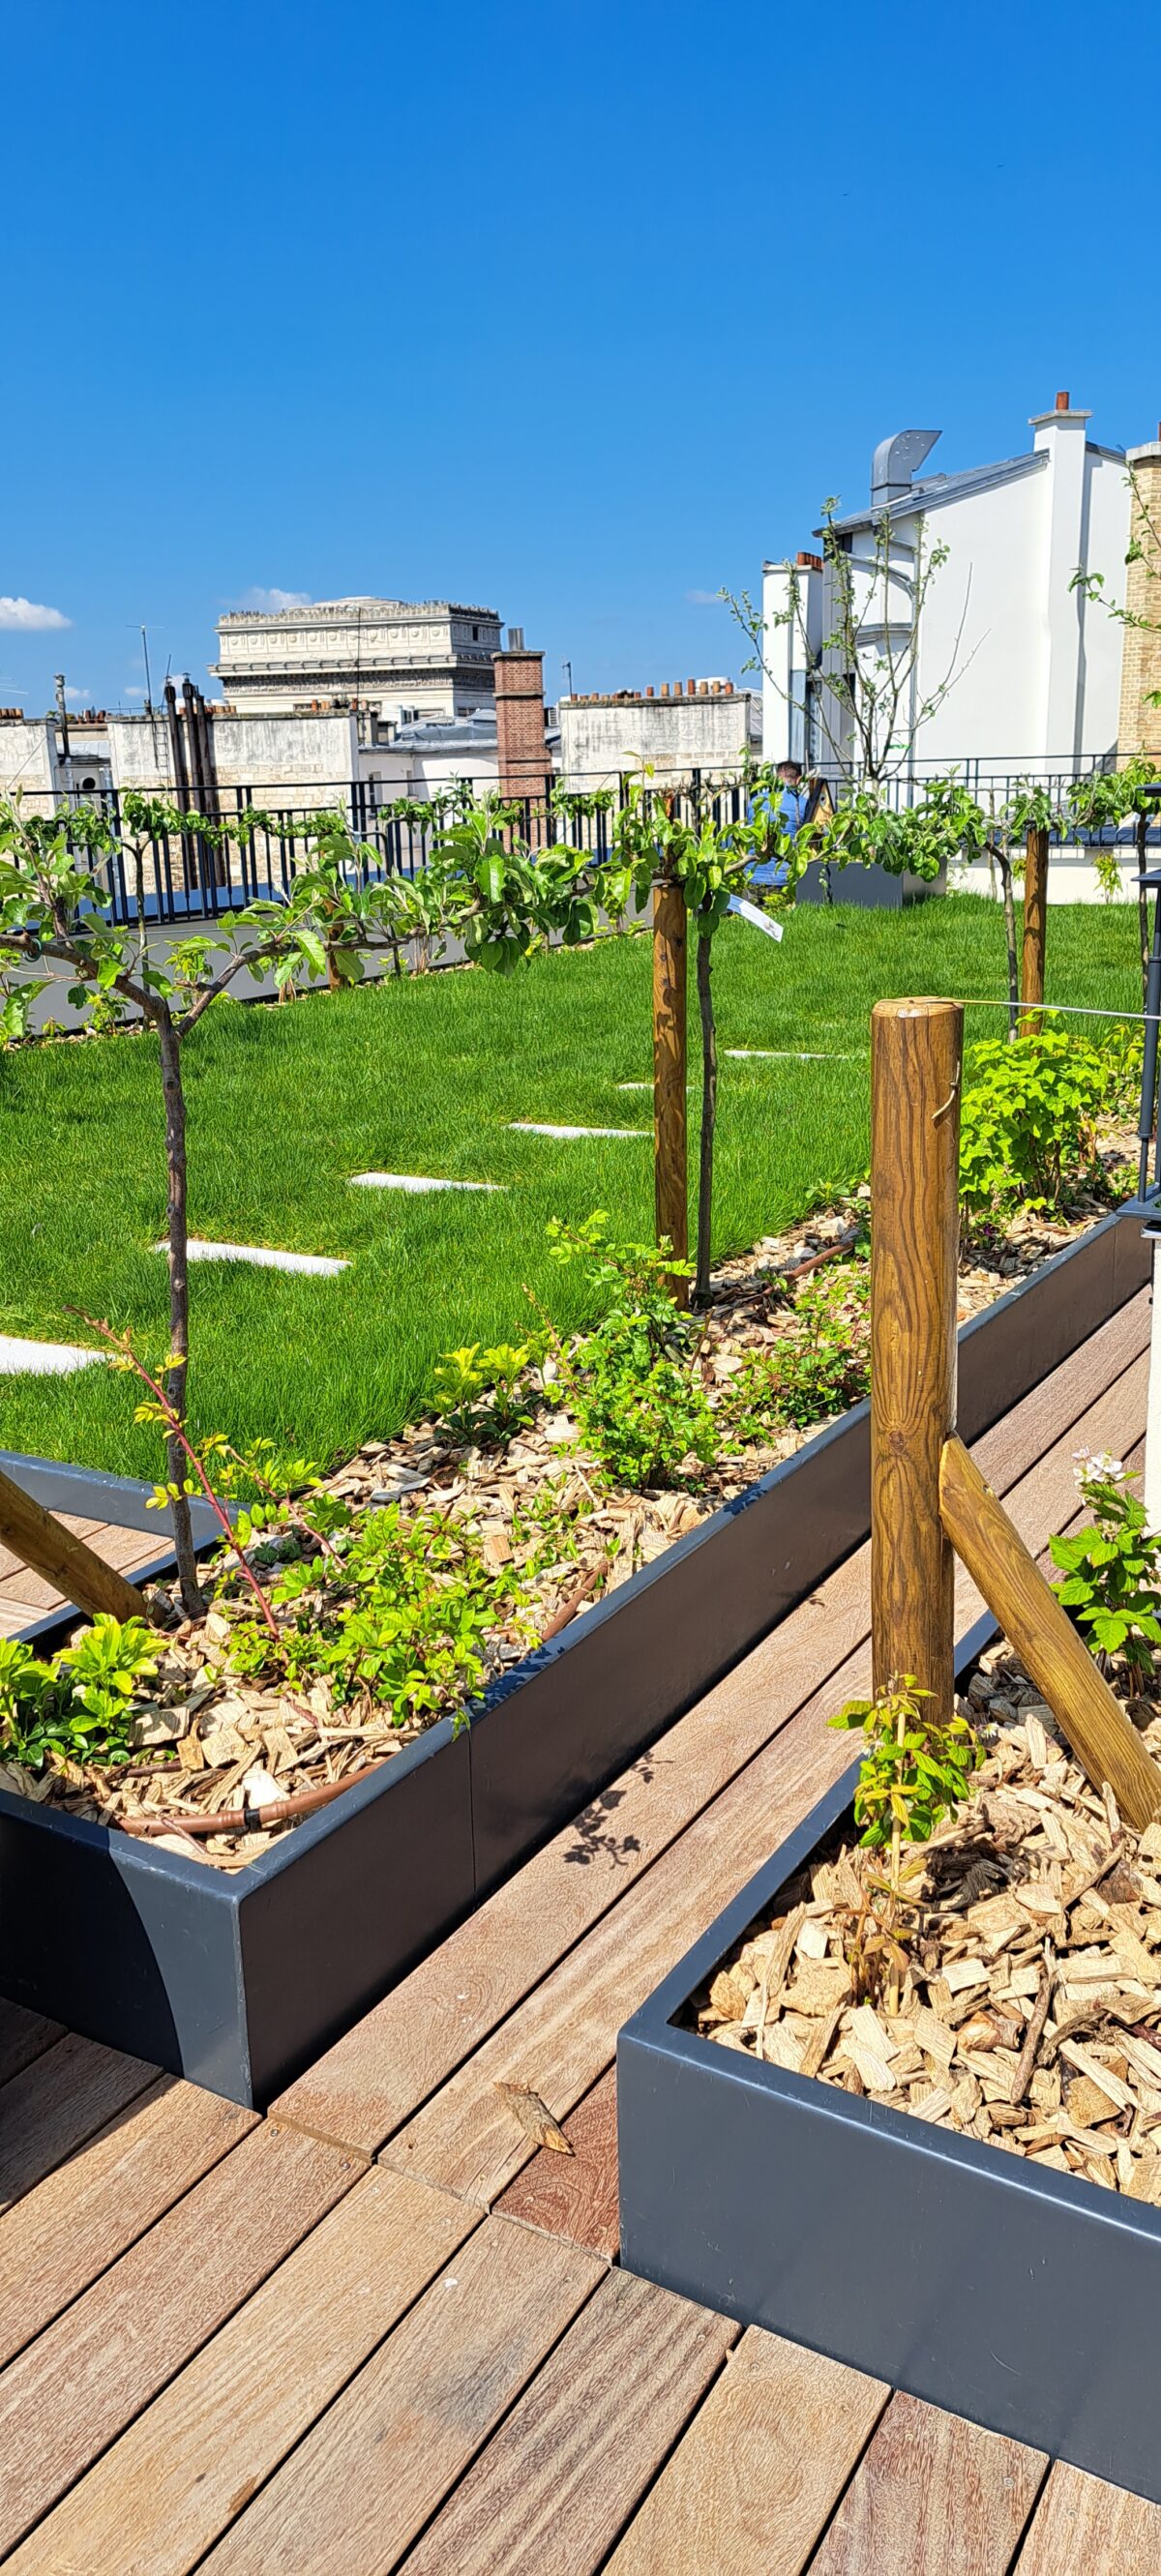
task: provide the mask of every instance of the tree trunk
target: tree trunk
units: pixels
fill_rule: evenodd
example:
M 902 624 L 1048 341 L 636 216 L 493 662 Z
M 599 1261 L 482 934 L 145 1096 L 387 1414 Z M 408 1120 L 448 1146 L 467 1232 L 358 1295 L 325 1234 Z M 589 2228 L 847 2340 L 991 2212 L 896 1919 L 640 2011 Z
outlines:
M 653 967 L 654 1124 L 655 1215 L 658 1242 L 667 1239 L 677 1260 L 685 1261 L 688 1248 L 686 1039 L 687 913 L 682 888 L 676 880 L 662 874 L 654 884 Z M 683 1308 L 689 1301 L 689 1280 L 682 1274 L 670 1274 L 671 1293 Z
M 166 1375 L 166 1395 L 180 1423 L 185 1424 L 189 1341 L 188 1318 L 188 1261 L 186 1119 L 179 1036 L 167 1003 L 159 1004 L 157 1016 L 163 1095 L 165 1108 L 168 1181 L 167 1233 L 170 1300 L 169 1347 L 171 1364 Z M 178 1441 L 170 1434 L 166 1441 L 168 1480 L 180 1489 L 171 1507 L 181 1604 L 187 1617 L 199 1617 L 204 1607 L 198 1582 L 189 1503 L 183 1489 L 189 1465 Z
M 703 1071 L 694 1301 L 701 1308 L 708 1303 L 711 1257 L 713 1168 L 716 1119 L 718 1060 L 712 992 L 712 938 L 699 934 L 697 940 L 696 974 L 701 1030 Z
M 997 852 L 1001 878 L 1007 957 L 1009 1003 L 1009 1035 L 1013 1036 L 1017 1033 L 1019 1000 L 1019 974 L 1017 952 L 1016 923 L 1012 867 L 1008 850 L 1004 845 Z

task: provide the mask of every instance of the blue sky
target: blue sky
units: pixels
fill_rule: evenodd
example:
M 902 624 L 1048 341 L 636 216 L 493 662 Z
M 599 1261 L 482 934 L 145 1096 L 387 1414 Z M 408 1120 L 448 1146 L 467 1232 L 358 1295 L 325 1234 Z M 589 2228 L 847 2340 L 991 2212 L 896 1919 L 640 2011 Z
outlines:
M 10 14 L 6 36 L 4 512 L 0 526 L 0 700 L 43 709 L 62 663 L 77 701 L 132 705 L 142 679 L 137 627 L 148 623 L 155 682 L 168 661 L 204 682 L 216 615 L 265 593 L 443 595 L 490 604 L 544 648 L 550 697 L 568 655 L 578 690 L 740 670 L 743 653 L 715 591 L 757 581 L 762 558 L 806 544 L 824 493 L 861 500 L 875 441 L 903 425 L 943 428 L 933 470 L 1019 452 L 1060 386 L 1093 410 L 1093 434 L 1117 445 L 1155 436 L 1161 401 L 1155 306 L 1159 160 L 1148 122 L 1161 71 L 1161 14 L 1149 0 L 1033 0 L 954 11 L 694 0 L 447 0 L 434 11 L 380 0 L 200 0 L 193 10 L 118 3 Z M 30 627 L 12 600 L 59 612 L 69 627 Z

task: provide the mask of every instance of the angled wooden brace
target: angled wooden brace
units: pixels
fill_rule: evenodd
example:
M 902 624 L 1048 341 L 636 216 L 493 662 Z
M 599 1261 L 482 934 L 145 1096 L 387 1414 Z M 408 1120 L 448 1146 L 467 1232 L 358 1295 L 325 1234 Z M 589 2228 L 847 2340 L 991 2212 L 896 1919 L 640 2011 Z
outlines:
M 110 1613 L 122 1621 L 150 1616 L 143 1594 L 0 1470 L 0 1540 L 29 1568 L 54 1585 L 70 1603 L 88 1614 Z

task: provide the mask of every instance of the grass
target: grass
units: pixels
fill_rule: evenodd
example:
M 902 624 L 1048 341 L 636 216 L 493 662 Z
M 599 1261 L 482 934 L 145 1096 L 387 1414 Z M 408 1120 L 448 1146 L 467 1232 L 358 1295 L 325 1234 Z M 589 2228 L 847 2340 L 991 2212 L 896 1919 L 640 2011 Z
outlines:
M 223 1002 L 193 1036 L 186 1054 L 192 1230 L 200 1235 L 347 1257 L 352 1268 L 335 1281 L 203 1264 L 191 1271 L 194 1418 L 242 1443 L 260 1435 L 326 1461 L 394 1430 L 426 1401 L 437 1356 L 452 1345 L 519 1338 L 530 1316 L 526 1286 L 564 1323 L 581 1320 L 578 1282 L 547 1258 L 545 1222 L 607 1208 L 618 1233 L 645 1239 L 653 1226 L 650 1096 L 615 1088 L 650 1072 L 650 946 L 640 937 L 540 959 L 509 982 L 461 972 L 306 998 L 284 1009 Z M 790 919 L 782 947 L 730 922 L 714 952 L 720 1044 L 853 1054 L 855 1062 L 723 1061 L 714 1235 L 719 1257 L 787 1224 L 824 1192 L 861 1176 L 868 1157 L 868 1013 L 875 998 L 914 991 L 1001 998 L 1005 983 L 1001 915 L 985 898 L 959 895 L 899 913 L 803 908 Z M 53 1338 L 82 1339 L 69 1304 L 142 1332 L 156 1357 L 165 1352 L 164 1179 L 160 1098 L 153 1040 L 134 1037 L 0 1053 L 0 1330 Z M 159 1472 L 154 1433 L 134 1427 L 132 1382 L 98 1367 L 67 1379 L 0 1378 L 0 1445 L 139 1475 Z M 1141 1008 L 1134 906 L 1053 908 L 1049 920 L 1049 997 L 1130 1011 Z M 368 1168 L 506 1182 L 507 1194 L 415 1196 L 351 1189 L 347 1176 Z M 639 1128 L 639 1140 L 564 1142 L 509 1131 L 513 1118 Z M 1000 1034 L 1004 1016 L 992 1010 L 969 1014 L 969 1037 Z M 696 1169 L 696 1098 L 691 1098 L 691 1175 Z

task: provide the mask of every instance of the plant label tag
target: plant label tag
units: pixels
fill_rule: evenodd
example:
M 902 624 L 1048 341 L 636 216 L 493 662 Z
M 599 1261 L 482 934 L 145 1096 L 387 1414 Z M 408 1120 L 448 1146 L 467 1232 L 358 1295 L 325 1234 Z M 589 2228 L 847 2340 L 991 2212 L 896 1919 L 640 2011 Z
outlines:
M 784 924 L 769 917 L 756 906 L 744 898 L 735 895 L 730 898 L 728 909 L 737 914 L 777 941 L 782 941 Z

